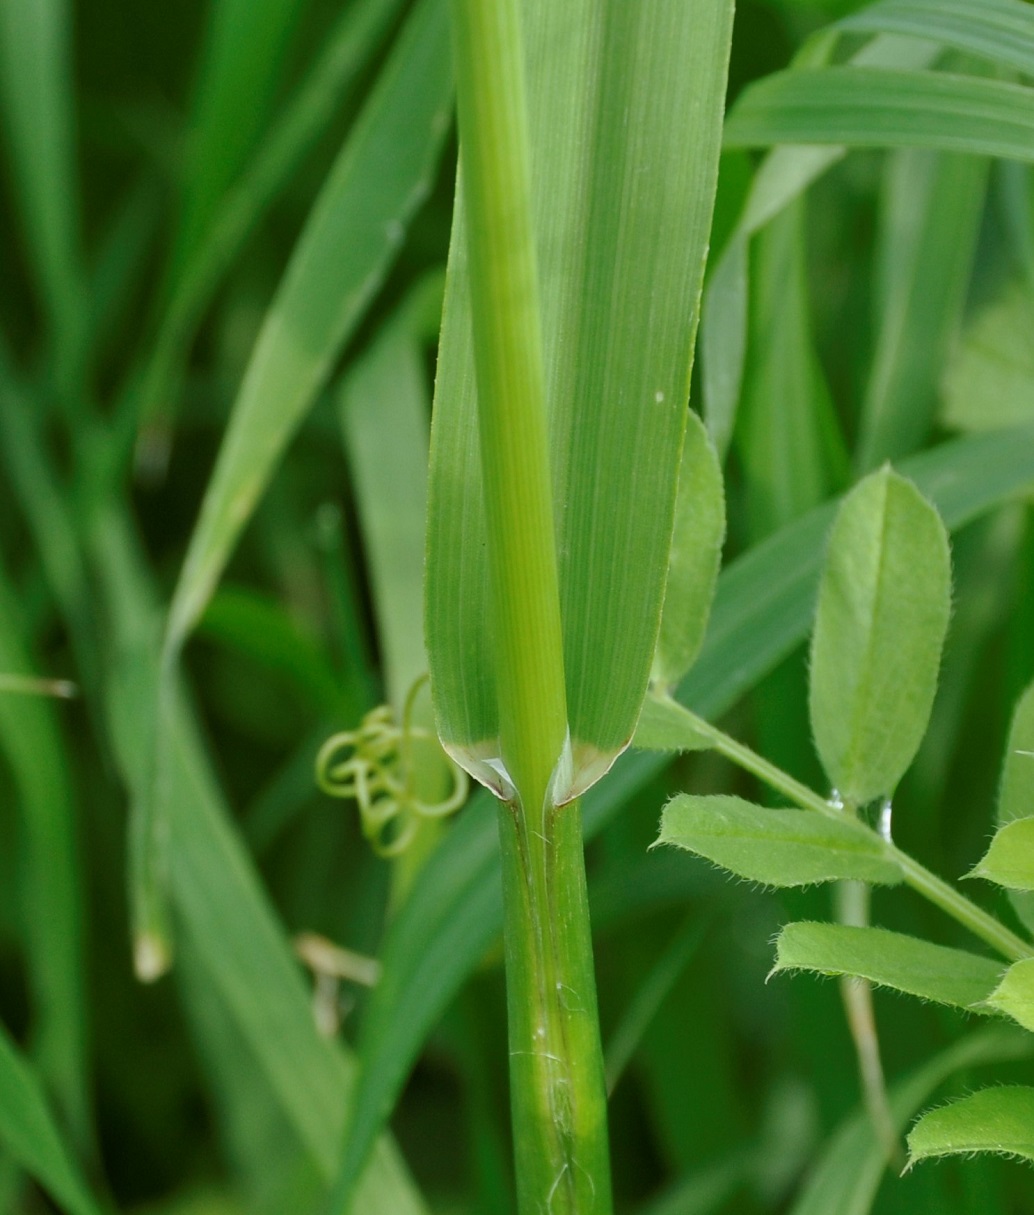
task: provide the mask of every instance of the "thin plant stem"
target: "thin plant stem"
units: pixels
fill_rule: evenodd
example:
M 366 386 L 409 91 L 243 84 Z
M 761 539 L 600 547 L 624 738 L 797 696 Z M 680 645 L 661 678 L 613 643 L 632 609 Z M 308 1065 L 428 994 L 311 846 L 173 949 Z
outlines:
M 513 792 L 498 810 L 502 850 L 511 1087 L 519 1210 L 524 1215 L 609 1215 L 611 1205 L 603 1064 L 596 1001 L 578 804 L 557 807 L 553 791 L 568 775 L 570 757 L 535 250 L 533 237 L 519 0 L 452 0 L 463 193 L 467 219 L 479 436 L 484 485 L 499 721 L 499 759 Z
M 898 1172 L 904 1167 L 905 1161 L 888 1098 L 870 982 L 860 976 L 846 975 L 840 977 L 840 989 L 846 1017 L 856 1052 L 864 1103 L 876 1137 L 883 1150 L 888 1166 Z M 843 924 L 864 927 L 869 925 L 871 889 L 866 882 L 842 881 L 836 884 L 835 897 L 837 920 Z
M 1025 941 L 891 842 L 863 823 L 880 842 L 887 854 L 900 868 L 904 882 L 965 927 L 1009 961 L 1018 961 L 1034 956 L 1034 945 Z M 801 808 L 812 810 L 833 818 L 841 818 L 844 811 L 832 805 L 815 792 L 687 708 L 668 698 L 670 704 L 685 715 L 687 726 L 697 735 L 707 739 L 712 748 L 746 771 L 753 774 Z

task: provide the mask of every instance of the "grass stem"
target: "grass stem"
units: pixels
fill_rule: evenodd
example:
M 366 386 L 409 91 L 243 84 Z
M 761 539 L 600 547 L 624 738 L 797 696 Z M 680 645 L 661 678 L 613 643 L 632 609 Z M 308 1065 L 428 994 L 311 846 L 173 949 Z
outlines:
M 518 0 L 452 0 L 464 204 L 467 210 L 480 448 L 485 494 L 499 717 L 499 757 L 515 793 L 499 810 L 503 862 L 509 1037 L 519 1205 L 522 1215 L 540 1212 L 606 1215 L 611 1209 L 603 1070 L 592 960 L 578 804 L 556 807 L 553 791 L 570 761 L 535 247 L 533 238 L 520 14 Z

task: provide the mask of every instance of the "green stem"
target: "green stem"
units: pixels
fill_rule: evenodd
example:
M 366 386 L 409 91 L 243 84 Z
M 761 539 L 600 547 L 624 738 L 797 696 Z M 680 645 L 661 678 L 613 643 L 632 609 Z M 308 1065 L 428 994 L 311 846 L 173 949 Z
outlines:
M 585 883 L 580 817 L 576 803 L 549 811 L 546 835 L 538 835 L 513 803 L 500 805 L 499 817 L 503 864 L 511 1090 L 519 1207 L 522 1214 L 609 1215 L 611 1204 L 605 1092 Z
M 570 759 L 535 249 L 532 226 L 519 0 L 452 0 L 464 204 L 467 220 L 480 449 L 484 484 L 499 717 L 499 755 L 515 794 L 499 811 L 502 850 L 511 1079 L 519 1205 L 522 1215 L 609 1215 L 611 1205 L 603 1066 L 592 964 L 579 808 L 554 805 L 554 782 L 565 779 Z
M 906 883 L 1010 961 L 1018 961 L 1034 956 L 1034 945 L 1025 941 L 899 848 L 867 827 L 881 841 L 886 852 L 899 866 Z M 691 711 L 671 699 L 669 703 L 685 715 L 687 726 L 697 735 L 706 738 L 713 748 L 744 770 L 753 774 L 797 805 L 837 819 L 843 812 L 782 770 Z
M 841 995 L 850 1032 L 855 1046 L 864 1101 L 877 1141 L 881 1144 L 888 1167 L 899 1173 L 905 1162 L 888 1098 L 872 997 L 871 983 L 867 979 L 851 975 L 843 975 L 840 979 Z M 838 923 L 867 928 L 869 921 L 871 888 L 867 883 L 856 881 L 840 881 L 836 885 L 834 898 Z

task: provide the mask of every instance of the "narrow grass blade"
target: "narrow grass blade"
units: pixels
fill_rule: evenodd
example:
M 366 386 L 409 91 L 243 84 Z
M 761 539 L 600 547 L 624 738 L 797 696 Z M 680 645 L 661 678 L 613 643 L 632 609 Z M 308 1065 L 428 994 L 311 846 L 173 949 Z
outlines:
M 94 1201 L 78 1168 L 63 1141 L 47 1104 L 43 1086 L 28 1062 L 21 1055 L 4 1028 L 0 1026 L 0 1143 L 17 1163 L 72 1215 L 100 1215 L 102 1208 Z
M 1034 329 L 1034 296 L 1028 283 L 1010 282 L 999 295 L 976 312 L 957 342 L 943 375 L 941 422 L 952 429 L 972 431 L 1022 424 L 1034 418 L 1034 352 L 1028 337 Z
M 84 901 L 76 835 L 76 814 L 64 750 L 52 704 L 39 697 L 24 697 L 0 690 L 0 745 L 14 776 L 24 849 L 19 861 L 19 882 L 26 935 L 25 952 L 29 975 L 34 1029 L 34 1050 L 42 1075 L 57 1098 L 59 1110 L 81 1146 L 91 1142 L 86 1053 L 86 1008 L 83 945 Z M 4 571 L 0 571 L 0 671 L 31 671 L 16 602 Z
M 72 47 L 72 7 L 67 0 L 6 0 L 0 8 L 0 117 L 8 143 L 14 185 L 36 290 L 48 321 L 58 363 L 58 378 L 67 390 L 76 371 L 84 328 L 84 294 L 79 247 L 79 196 L 75 166 Z
M 808 970 L 824 975 L 853 975 L 911 995 L 980 1013 L 1002 974 L 1002 966 L 999 962 L 960 950 L 932 944 L 924 940 L 878 928 L 819 923 L 795 923 L 784 926 L 776 942 L 776 961 L 772 972 Z
M 171 408 L 169 400 L 197 327 L 218 286 L 249 235 L 327 127 L 367 61 L 384 40 L 404 0 L 359 0 L 346 6 L 337 24 L 326 36 L 322 50 L 295 93 L 274 117 L 250 160 L 213 206 L 211 217 L 194 239 L 182 236 L 181 264 L 172 275 L 169 298 L 138 381 L 132 382 L 122 406 L 141 418 L 144 426 L 154 425 L 156 415 Z M 146 433 L 137 455 L 142 464 L 156 465 L 162 454 L 157 448 L 158 435 Z
M 189 944 L 184 943 L 177 962 L 177 979 L 184 1010 L 216 1112 L 219 1138 L 241 1195 L 241 1210 L 272 1214 L 279 1211 L 316 1211 L 321 1191 L 320 1172 L 279 1104 L 270 1095 L 265 1075 L 247 1041 L 243 1039 L 219 992 L 213 989 L 204 966 L 197 961 Z
M 811 654 L 809 707 L 813 733 L 826 774 L 845 801 L 857 807 L 879 796 L 890 796 L 915 755 L 929 721 L 950 610 L 951 576 L 948 534 L 936 511 L 912 484 L 886 467 L 861 481 L 843 500 L 831 531 L 819 595 Z
M 341 708 L 342 698 L 340 687 L 331 670 L 325 653 L 315 637 L 306 632 L 275 599 L 247 588 L 228 586 L 221 587 L 209 604 L 199 626 L 199 634 L 210 640 L 238 651 L 294 686 L 300 696 L 324 716 L 331 716 Z
M 886 1157 L 873 1132 L 871 1120 L 864 1108 L 852 1115 L 835 1133 L 817 1160 L 790 1215 L 869 1215 L 881 1181 L 886 1171 Z M 995 1026 L 975 1031 L 943 1051 L 890 1087 L 889 1104 L 900 1134 L 918 1107 L 927 1100 L 936 1088 L 958 1070 L 991 1063 L 1020 1059 L 1031 1054 L 1030 1040 L 1021 1033 Z
M 612 1093 L 655 1015 L 678 979 L 692 960 L 704 937 L 708 923 L 694 914 L 678 932 L 633 994 L 606 1047 L 606 1079 L 608 1095 Z
M 173 265 L 181 264 L 203 239 L 224 194 L 242 169 L 268 121 L 296 24 L 306 0 L 218 0 L 210 6 L 207 32 L 200 59 L 200 69 L 188 131 L 180 219 L 174 243 Z
M 707 285 L 701 322 L 703 413 L 720 454 L 724 455 L 731 440 L 742 387 L 747 341 L 748 311 L 748 248 L 750 239 L 846 154 L 846 148 L 799 145 L 774 148 L 760 164 L 740 217 L 715 266 Z M 936 56 L 938 47 L 912 39 L 881 35 L 857 52 L 850 61 L 853 65 L 886 68 L 925 68 Z M 826 39 L 804 56 L 802 66 L 817 68 L 825 63 L 834 46 Z
M 730 148 L 790 144 L 831 144 L 867 148 L 922 147 L 1033 162 L 1034 158 L 1034 90 L 1021 85 L 938 72 L 885 70 L 850 67 L 836 67 L 813 70 L 790 70 L 767 77 L 744 90 L 725 123 L 725 145 Z
M 977 1152 L 987 1152 L 1034 1161 L 1034 1088 L 1019 1086 L 1004 1086 L 982 1090 L 922 1115 L 908 1136 L 909 1168 L 922 1160 L 957 1154 L 969 1156 Z
M 170 888 L 178 916 L 210 984 L 218 992 L 239 1033 L 251 1049 L 269 1087 L 326 1181 L 333 1174 L 354 1079 L 352 1058 L 318 1035 L 296 962 L 244 848 L 233 829 L 187 705 L 177 698 L 169 718 L 169 769 Z M 126 785 L 138 795 L 151 778 L 146 764 L 147 724 L 132 708 L 154 697 L 159 673 L 155 642 L 159 620 L 153 594 L 144 577 L 125 519 L 110 507 L 93 520 L 92 539 L 116 647 L 108 699 L 112 738 Z M 387 1210 L 416 1215 L 425 1209 L 390 1143 L 380 1143 L 360 1184 L 356 1210 L 371 1215 Z
M 823 501 L 848 480 L 848 460 L 838 421 L 813 342 L 805 240 L 807 217 L 803 199 L 790 204 L 757 235 L 754 265 L 750 346 L 751 357 L 736 440 L 745 479 L 748 521 L 753 540 L 777 529 Z
M 423 1043 L 441 1013 L 497 937 L 502 927 L 501 874 L 490 796 L 484 792 L 473 799 L 414 886 L 411 895 L 391 925 L 381 953 L 382 980 L 371 995 L 358 1048 L 360 1060 L 352 1135 L 372 1140 L 382 1126 Z M 701 655 L 680 689 L 680 699 L 706 718 L 719 716 L 808 635 L 819 576 L 823 541 L 835 509 L 831 504 L 812 512 L 735 561 L 721 573 L 711 624 Z M 1034 427 L 953 442 L 905 462 L 901 467 L 935 502 L 950 526 L 958 527 L 1034 486 Z M 590 791 L 583 803 L 585 837 L 590 840 L 668 760 L 663 756 L 636 754 L 623 757 L 607 780 Z M 683 748 L 684 727 L 672 741 L 671 750 Z
M 981 877 L 1010 889 L 1024 891 L 1034 891 L 1034 817 L 1026 817 L 1012 820 L 999 828 L 992 840 L 988 851 L 969 876 Z
M 264 322 L 233 410 L 172 600 L 166 629 L 163 676 L 154 705 L 154 773 L 130 821 L 137 858 L 133 883 L 137 956 L 149 960 L 145 971 L 153 977 L 166 967 L 172 951 L 163 888 L 161 841 L 165 834 L 165 711 L 171 696 L 179 651 L 208 601 L 227 559 L 294 432 L 315 399 L 343 345 L 384 276 L 405 235 L 405 226 L 426 194 L 448 125 L 448 107 L 451 90 L 446 12 L 442 0 L 421 0 L 406 24 L 368 102 L 319 195 Z
M 745 1184 L 750 1171 L 749 1162 L 739 1154 L 731 1159 L 694 1171 L 691 1175 L 678 1182 L 653 1202 L 639 1209 L 638 1215 L 709 1215 L 725 1209 L 732 1195 Z
M 439 0 L 422 0 L 406 25 L 366 107 L 323 187 L 267 316 L 240 389 L 170 609 L 169 645 L 177 648 L 196 622 L 236 541 L 292 435 L 324 382 L 333 362 L 385 274 L 403 239 L 406 224 L 427 192 L 447 126 L 450 93 L 448 35 L 445 7 Z
M 898 459 L 924 443 L 933 420 L 938 382 L 959 321 L 969 279 L 986 188 L 987 163 L 978 158 L 905 150 L 889 158 L 880 243 L 883 278 L 877 343 L 861 416 L 858 462 L 863 471 L 873 468 L 886 459 Z
M 374 346 L 347 374 L 340 389 L 340 419 L 365 542 L 389 701 L 399 714 L 415 680 L 427 672 L 422 620 L 424 551 L 427 511 L 427 477 L 430 402 L 417 332 L 424 312 L 441 305 L 438 277 L 418 288 Z
M 692 338 L 717 162 L 720 107 L 731 7 L 723 3 L 706 10 L 655 0 L 647 5 L 531 4 L 527 19 L 534 223 L 538 245 L 568 706 L 577 769 L 573 792 L 598 777 L 631 736 L 649 672 L 666 571 Z M 498 730 L 485 625 L 482 512 L 466 275 L 463 217 L 454 234 L 439 366 L 432 457 L 427 622 L 437 709 L 444 740 L 457 748 L 492 751 Z
M 889 33 L 935 41 L 1014 69 L 1025 75 L 1034 75 L 1034 15 L 1028 5 L 1017 0 L 881 0 L 839 21 L 836 27 L 846 32 Z
M 430 696 L 415 694 L 415 686 L 427 676 L 428 662 L 423 635 L 424 548 L 427 528 L 427 485 L 430 397 L 422 356 L 421 332 L 436 332 L 441 312 L 441 280 L 437 272 L 416 286 L 367 354 L 350 370 L 341 387 L 339 413 L 369 570 L 387 700 L 398 723 L 408 717 L 410 725 L 427 735 L 410 741 L 407 778 L 415 795 L 427 805 L 445 803 L 454 787 L 455 771 L 438 742 Z M 395 907 L 406 895 L 413 878 L 440 836 L 443 826 L 440 819 L 424 816 L 415 818 L 414 836 L 393 864 L 392 902 Z
M 790 887 L 843 879 L 853 879 L 894 885 L 903 879 L 897 864 L 885 854 L 880 841 L 855 820 L 845 816 L 841 822 L 808 811 L 768 809 L 729 795 L 699 796 L 679 794 L 664 807 L 657 844 L 669 844 L 697 854 L 743 878 L 769 886 Z

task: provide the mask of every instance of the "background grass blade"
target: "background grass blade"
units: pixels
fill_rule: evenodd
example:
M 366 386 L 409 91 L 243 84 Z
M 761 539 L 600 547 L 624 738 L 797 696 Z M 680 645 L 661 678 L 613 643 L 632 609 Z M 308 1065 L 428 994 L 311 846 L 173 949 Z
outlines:
M 587 781 L 597 777 L 631 736 L 653 652 L 643 625 L 659 618 L 686 396 L 691 339 L 710 214 L 730 9 L 724 4 L 705 10 L 659 2 L 647 6 L 531 5 L 527 20 L 533 191 L 542 303 L 569 715 L 577 767 L 580 747 Z M 453 235 L 432 439 L 431 529 L 429 533 L 428 632 L 440 726 L 446 743 L 473 749 L 497 735 L 485 626 L 480 480 L 472 427 L 475 409 L 462 217 Z M 681 115 L 693 114 L 693 140 L 674 143 Z M 605 600 L 596 592 L 605 579 L 611 590 Z
M 1034 325 L 1034 302 L 1029 285 L 1020 281 L 1009 281 L 998 295 L 975 311 L 955 346 L 942 378 L 942 404 L 940 422 L 951 429 L 969 431 L 1021 424 L 1034 416 L 1034 355 L 1027 338 Z
M 74 805 L 63 742 L 58 731 L 53 704 L 44 699 L 0 693 L 0 744 L 15 778 L 23 827 L 24 850 L 20 859 L 19 879 L 34 1016 L 34 1051 L 42 1074 L 55 1094 L 62 1118 L 81 1147 L 92 1142 L 87 1072 L 87 1024 L 83 948 L 85 911 Z M 6 573 L 0 569 L 0 671 L 29 673 L 32 669 L 24 645 L 24 631 Z
M 190 344 L 218 286 L 246 240 L 332 120 L 343 99 L 397 17 L 403 0 L 363 0 L 347 5 L 337 25 L 328 33 L 316 61 L 280 113 L 274 114 L 262 140 L 240 172 L 209 204 L 210 218 L 189 237 L 185 215 L 180 236 L 179 264 L 170 270 L 169 293 L 154 340 L 145 357 L 144 367 L 129 385 L 123 407 L 132 411 L 149 428 L 137 453 L 138 461 L 155 465 L 163 456 L 164 437 L 153 432 L 159 414 L 167 416 Z
M 170 611 L 169 638 L 174 646 L 180 643 L 196 621 L 238 537 L 292 435 L 323 384 L 334 360 L 387 270 L 404 237 L 406 223 L 426 195 L 448 123 L 450 88 L 446 13 L 440 0 L 422 0 L 404 29 L 374 93 L 335 164 L 298 243 L 253 352 L 202 507 Z
M 858 464 L 863 471 L 911 452 L 925 441 L 933 419 L 938 383 L 960 318 L 970 275 L 986 187 L 987 164 L 976 158 L 906 150 L 893 155 L 887 162 L 880 249 L 881 285 L 877 343 L 861 416 Z
M 57 364 L 57 377 L 67 391 L 76 372 L 84 329 L 84 289 L 79 248 L 79 193 L 75 166 L 71 26 L 71 5 L 65 0 L 9 0 L 0 9 L 0 102 L 27 253 L 38 296 L 47 319 Z
M 848 461 L 840 426 L 813 342 L 805 240 L 808 219 L 803 198 L 786 206 L 756 237 L 750 344 L 751 360 L 736 437 L 737 447 L 745 477 L 750 536 L 756 541 L 825 500 L 847 481 Z
M 0 1141 L 16 1162 L 32 1176 L 72 1215 L 100 1215 L 102 1209 L 93 1199 L 78 1168 L 64 1144 L 47 1105 L 43 1087 L 29 1064 L 20 1054 L 4 1028 L 0 1025 Z
M 719 452 L 724 455 L 732 436 L 741 392 L 747 345 L 749 274 L 748 241 L 845 155 L 846 148 L 835 146 L 821 147 L 804 145 L 776 147 L 761 162 L 732 233 L 714 267 L 706 289 L 701 325 L 703 412 Z M 850 61 L 855 66 L 920 69 L 929 65 L 938 55 L 936 44 L 886 35 L 875 38 L 855 54 Z M 819 39 L 816 46 L 800 53 L 801 66 L 817 68 L 825 64 L 834 47 L 828 39 Z
M 326 1181 L 333 1174 L 354 1072 L 348 1056 L 318 1034 L 297 968 L 243 846 L 233 831 L 187 706 L 179 701 L 170 720 L 170 886 L 176 909 L 207 982 L 217 990 L 242 1039 L 247 1043 L 277 1100 Z M 124 521 L 108 510 L 95 519 L 94 542 L 117 648 L 108 696 L 112 731 L 126 783 L 137 790 L 150 779 L 146 764 L 146 723 L 131 708 L 154 697 L 159 672 L 155 641 L 159 619 Z M 424 1207 L 392 1148 L 385 1141 L 377 1149 L 359 1186 L 357 1211 L 378 1212 L 388 1208 L 417 1215 Z
M 188 131 L 179 226 L 173 245 L 173 276 L 204 238 L 225 193 L 251 155 L 268 120 L 298 20 L 307 0 L 219 0 L 209 8 L 208 24 Z
M 845 31 L 890 33 L 922 39 L 931 39 L 1029 75 L 1034 74 L 1034 18 L 1028 5 L 1015 0 L 884 0 L 838 21 L 838 28 Z
M 433 326 L 441 307 L 441 280 L 435 276 L 417 288 L 371 350 L 351 370 L 340 387 L 340 419 L 368 557 L 386 680 L 387 699 L 399 715 L 413 682 L 428 671 L 422 624 L 424 550 L 427 510 L 427 470 L 430 407 L 418 335 L 429 318 Z
M 789 144 L 830 144 L 872 148 L 923 147 L 1034 162 L 1034 91 L 1021 85 L 936 72 L 897 71 L 849 67 L 837 67 L 814 70 L 797 70 L 775 74 L 748 88 L 731 111 L 725 127 L 725 146 L 730 148 Z

